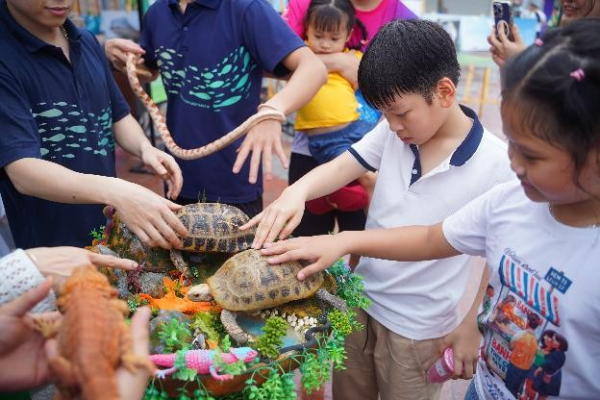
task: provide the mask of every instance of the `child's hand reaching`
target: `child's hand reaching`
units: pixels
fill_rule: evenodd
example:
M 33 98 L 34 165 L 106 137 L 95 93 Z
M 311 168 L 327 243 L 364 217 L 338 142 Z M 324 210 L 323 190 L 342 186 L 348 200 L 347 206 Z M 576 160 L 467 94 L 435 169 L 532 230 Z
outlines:
M 239 228 L 245 230 L 258 224 L 258 226 L 252 246 L 252 248 L 259 249 L 266 243 L 274 242 L 277 239 L 284 239 L 290 235 L 295 228 L 300 222 L 304 212 L 306 196 L 300 193 L 293 187 L 289 187 L 283 191 L 280 197 L 276 200 L 264 210 L 253 218 L 247 223 Z
M 477 325 L 477 321 L 467 316 L 456 329 L 444 337 L 442 351 L 448 347 L 452 347 L 454 356 L 454 368 L 455 372 L 452 379 L 471 379 L 475 373 L 482 337 Z
M 307 260 L 312 263 L 301 270 L 296 277 L 300 280 L 304 280 L 307 277 L 328 268 L 341 257 L 346 254 L 343 246 L 343 242 L 338 235 L 324 235 L 318 236 L 296 238 L 274 243 L 266 243 L 264 248 L 261 253 L 266 256 L 272 256 L 267 261 L 272 264 L 279 264 L 287 261 L 298 260 Z

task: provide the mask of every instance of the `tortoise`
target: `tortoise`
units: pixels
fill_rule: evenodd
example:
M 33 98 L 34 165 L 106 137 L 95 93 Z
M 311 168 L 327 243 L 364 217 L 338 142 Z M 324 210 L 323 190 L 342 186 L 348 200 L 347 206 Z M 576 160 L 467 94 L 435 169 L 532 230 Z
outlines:
M 195 253 L 204 252 L 235 253 L 250 247 L 253 241 L 255 229 L 240 231 L 239 227 L 249 221 L 249 217 L 242 211 L 234 206 L 218 203 L 195 203 L 183 207 L 176 214 L 188 231 L 188 235 L 183 241 L 183 246 L 181 250 Z M 183 258 L 180 250 L 172 249 L 169 256 L 175 267 L 187 277 L 191 277 L 189 269 Z
M 303 299 L 313 295 L 345 313 L 347 309 L 345 302 L 340 298 L 331 294 L 323 287 L 324 279 L 322 274 L 314 274 L 302 281 L 297 280 L 297 274 L 303 267 L 301 263 L 297 261 L 286 262 L 278 265 L 272 265 L 267 262 L 267 258 L 261 254 L 260 250 L 248 249 L 237 254 L 226 261 L 205 283 L 193 286 L 188 290 L 188 298 L 194 301 L 214 301 L 223 309 L 221 313 L 221 321 L 229 334 L 238 344 L 243 345 L 251 339 L 250 335 L 243 331 L 236 321 L 236 311 L 250 312 L 278 306 L 291 301 Z

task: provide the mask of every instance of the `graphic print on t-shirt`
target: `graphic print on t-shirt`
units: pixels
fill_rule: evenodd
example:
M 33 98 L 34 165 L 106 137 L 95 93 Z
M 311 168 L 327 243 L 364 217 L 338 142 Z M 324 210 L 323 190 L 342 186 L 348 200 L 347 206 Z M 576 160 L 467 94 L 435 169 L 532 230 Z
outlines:
M 59 162 L 64 159 L 73 159 L 83 152 L 105 157 L 114 149 L 114 140 L 112 134 L 112 111 L 110 105 L 101 111 L 99 116 L 92 112 L 85 113 L 77 105 L 64 102 L 55 102 L 51 104 L 43 102 L 37 104 L 31 111 L 37 125 L 41 140 L 40 147 L 40 152 L 43 159 Z
M 488 391 L 495 398 L 535 399 L 539 397 L 556 396 L 560 393 L 562 375 L 561 368 L 565 364 L 568 347 L 568 339 L 556 331 L 561 325 L 560 306 L 560 296 L 568 290 L 571 284 L 571 280 L 555 268 L 550 267 L 544 277 L 517 257 L 514 251 L 506 249 L 498 265 L 501 287 L 488 286 L 483 303 L 483 310 L 479 317 L 480 322 L 485 321 L 486 330 L 482 356 L 488 369 L 484 377 Z M 494 383 L 494 377 L 504 380 L 505 389 Z M 495 294 L 499 294 L 495 304 L 491 304 Z
M 168 95 L 180 95 L 182 100 L 186 103 L 193 106 L 213 109 L 217 111 L 223 107 L 230 106 L 249 96 L 252 83 L 249 75 L 257 66 L 246 48 L 240 47 L 232 52 L 214 67 L 200 69 L 196 66 L 190 64 L 183 69 L 177 69 L 176 65 L 182 65 L 183 55 L 179 54 L 174 50 L 160 47 L 155 52 L 165 87 Z

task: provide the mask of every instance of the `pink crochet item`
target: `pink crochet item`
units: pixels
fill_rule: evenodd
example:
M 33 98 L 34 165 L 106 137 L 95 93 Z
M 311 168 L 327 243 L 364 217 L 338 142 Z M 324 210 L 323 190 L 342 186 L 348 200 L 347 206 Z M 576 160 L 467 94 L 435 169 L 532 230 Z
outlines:
M 217 370 L 214 365 L 213 358 L 216 353 L 214 350 L 188 350 L 185 355 L 186 366 L 191 369 L 195 370 L 200 374 L 206 374 L 210 373 L 215 380 L 222 381 L 232 379 L 232 375 L 219 375 Z M 156 365 L 162 367 L 171 367 L 167 369 L 155 371 L 155 375 L 161 379 L 168 375 L 175 373 L 178 369 L 175 365 L 176 353 L 170 354 L 156 354 L 150 356 L 151 361 Z M 258 353 L 254 350 L 248 347 L 242 347 L 238 348 L 231 348 L 229 353 L 220 353 L 221 358 L 226 364 L 230 364 L 242 359 L 245 363 L 253 361 L 256 358 Z

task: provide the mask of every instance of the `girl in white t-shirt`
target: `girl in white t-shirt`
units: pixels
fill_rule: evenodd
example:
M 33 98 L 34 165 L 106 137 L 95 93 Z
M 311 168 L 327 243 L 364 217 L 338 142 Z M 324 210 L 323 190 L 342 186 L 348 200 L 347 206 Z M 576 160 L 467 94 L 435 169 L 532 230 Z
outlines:
M 547 33 L 544 39 L 518 56 L 505 66 L 502 114 L 512 168 L 519 179 L 495 187 L 438 225 L 363 232 L 343 232 L 337 235 L 293 239 L 269 245 L 263 251 L 273 264 L 292 259 L 307 259 L 313 262 L 299 274 L 299 279 L 326 268 L 341 256 L 349 253 L 372 257 L 409 261 L 450 257 L 461 253 L 487 257 L 491 275 L 479 320 L 484 331 L 480 354 L 454 354 L 455 376 L 469 378 L 476 368 L 476 375 L 465 399 L 583 399 L 600 398 L 600 188 L 600 41 L 600 19 L 583 19 Z M 474 335 L 477 302 L 466 317 L 474 320 L 461 334 Z M 478 301 L 483 299 L 486 285 L 481 285 Z

